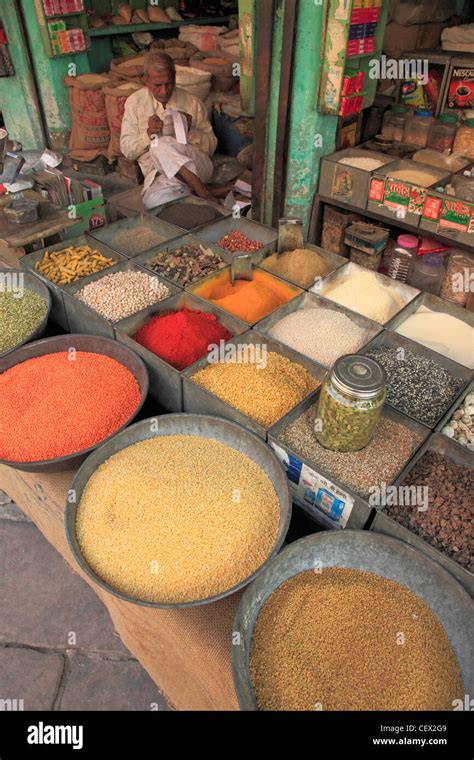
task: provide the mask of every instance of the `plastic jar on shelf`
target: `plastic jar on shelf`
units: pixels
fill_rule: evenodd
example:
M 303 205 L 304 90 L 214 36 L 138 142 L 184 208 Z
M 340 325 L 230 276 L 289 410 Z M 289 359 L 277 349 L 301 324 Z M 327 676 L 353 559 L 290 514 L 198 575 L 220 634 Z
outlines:
M 474 259 L 461 251 L 454 249 L 449 256 L 445 276 L 442 283 L 440 293 L 441 297 L 458 305 L 465 306 L 469 298 L 470 292 L 471 276 L 474 281 Z
M 422 147 L 426 146 L 428 141 L 431 129 L 436 120 L 434 118 L 430 110 L 424 109 L 416 109 L 414 115 L 407 119 L 405 125 L 403 138 L 405 143 Z
M 442 254 L 436 253 L 431 254 L 425 254 L 416 258 L 414 262 L 412 273 L 410 277 L 409 284 L 413 287 L 422 291 L 438 295 L 446 273 Z
M 454 142 L 453 148 L 453 152 L 470 158 L 474 158 L 474 119 L 468 119 L 460 126 L 458 128 Z
M 340 357 L 326 376 L 321 387 L 315 424 L 315 435 L 319 443 L 326 448 L 341 452 L 358 451 L 370 443 L 381 414 L 386 395 L 387 374 L 378 362 L 366 356 L 355 354 L 351 354 Z
M 442 114 L 432 126 L 427 145 L 428 148 L 447 154 L 451 153 L 457 130 L 457 117 L 449 114 Z
M 384 138 L 400 142 L 402 142 L 404 133 L 405 123 L 409 114 L 409 111 L 407 107 L 402 105 L 396 105 L 385 112 L 382 123 L 381 134 Z
M 397 239 L 397 245 L 390 257 L 388 275 L 393 279 L 406 283 L 410 278 L 419 245 L 417 236 L 408 234 L 402 234 Z

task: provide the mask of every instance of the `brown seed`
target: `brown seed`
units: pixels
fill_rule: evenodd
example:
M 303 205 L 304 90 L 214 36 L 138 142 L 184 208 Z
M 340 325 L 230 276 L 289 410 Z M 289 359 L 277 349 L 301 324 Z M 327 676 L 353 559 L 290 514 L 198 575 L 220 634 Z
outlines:
M 309 571 L 298 574 L 281 585 L 269 598 L 260 611 L 253 636 L 250 657 L 250 669 L 259 709 L 268 710 L 453 710 L 453 699 L 464 699 L 464 690 L 459 667 L 448 638 L 438 619 L 415 594 L 397 583 L 371 573 L 344 568 L 326 568 L 320 573 Z

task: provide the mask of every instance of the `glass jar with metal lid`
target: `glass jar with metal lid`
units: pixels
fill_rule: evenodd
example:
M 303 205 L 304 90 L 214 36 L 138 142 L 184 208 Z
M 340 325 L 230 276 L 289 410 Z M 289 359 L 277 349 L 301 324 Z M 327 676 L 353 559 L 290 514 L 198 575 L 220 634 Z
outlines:
M 304 246 L 304 240 L 302 223 L 302 219 L 292 218 L 283 218 L 279 220 L 278 241 L 278 254 L 303 248 Z
M 319 443 L 326 448 L 341 452 L 359 451 L 370 443 L 381 414 L 386 395 L 387 374 L 379 363 L 368 357 L 357 354 L 349 354 L 339 358 L 326 376 L 321 388 L 315 425 L 315 434 Z

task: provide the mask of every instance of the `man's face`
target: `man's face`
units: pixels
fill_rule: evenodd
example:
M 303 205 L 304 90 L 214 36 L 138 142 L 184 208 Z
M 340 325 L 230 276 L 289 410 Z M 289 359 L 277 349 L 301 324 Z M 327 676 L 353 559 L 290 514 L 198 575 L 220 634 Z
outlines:
M 164 105 L 168 102 L 173 92 L 175 84 L 174 72 L 166 70 L 160 72 L 150 69 L 147 75 L 145 82 L 148 88 L 156 100 Z

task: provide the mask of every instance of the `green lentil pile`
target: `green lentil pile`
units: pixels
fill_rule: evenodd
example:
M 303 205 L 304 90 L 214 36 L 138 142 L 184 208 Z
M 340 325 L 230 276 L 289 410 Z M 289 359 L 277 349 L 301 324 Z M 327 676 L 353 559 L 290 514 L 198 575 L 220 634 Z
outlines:
M 464 689 L 460 670 L 449 640 L 439 620 L 415 593 L 395 582 L 368 572 L 336 567 L 324 569 L 322 573 L 305 571 L 284 582 L 268 599 L 259 613 L 251 646 L 250 669 L 258 706 L 262 710 L 452 710 L 453 699 L 463 699 Z
M 455 376 L 435 361 L 407 350 L 400 353 L 399 349 L 382 346 L 366 352 L 366 355 L 378 361 L 387 372 L 387 402 L 402 412 L 424 423 L 430 427 L 434 427 L 445 412 L 454 401 L 464 384 L 463 380 Z
M 314 427 L 317 414 L 317 405 L 312 405 L 279 434 L 281 441 L 303 455 L 309 462 L 313 463 L 316 469 L 321 468 L 354 490 L 364 498 L 369 496 L 371 487 L 383 482 L 391 483 L 414 452 L 422 442 L 422 438 L 418 433 L 383 415 L 376 428 L 373 438 L 367 446 L 361 450 L 353 452 L 338 452 L 327 449 L 320 445 L 314 434 Z
M 270 479 L 255 462 L 243 454 L 217 441 L 195 436 L 170 435 L 157 437 L 132 445 L 109 458 L 91 477 L 83 493 L 77 511 L 77 535 L 85 560 L 98 575 L 115 589 L 136 599 L 164 603 L 173 603 L 199 600 L 225 591 L 251 575 L 268 557 L 275 544 L 279 529 L 279 500 Z
M 13 348 L 28 338 L 44 319 L 47 313 L 47 304 L 38 294 L 25 289 L 21 296 L 12 292 L 0 291 L 0 354 Z

